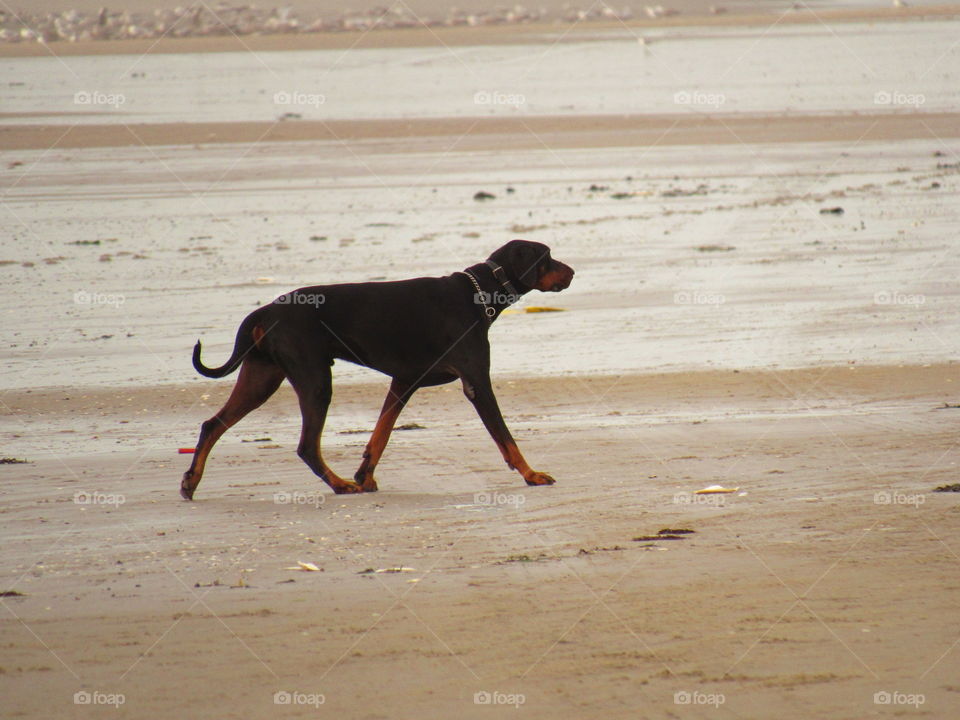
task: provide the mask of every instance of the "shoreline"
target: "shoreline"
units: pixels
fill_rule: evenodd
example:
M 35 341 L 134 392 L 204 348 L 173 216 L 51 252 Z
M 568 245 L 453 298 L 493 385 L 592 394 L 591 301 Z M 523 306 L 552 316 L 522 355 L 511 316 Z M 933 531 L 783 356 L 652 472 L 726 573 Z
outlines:
M 540 149 L 547 137 L 551 148 L 573 148 L 755 143 L 785 143 L 839 141 L 897 140 L 931 137 L 960 137 L 960 112 L 929 113 L 895 112 L 868 114 L 798 115 L 582 115 L 556 116 L 369 119 L 317 121 L 231 122 L 112 124 L 0 125 L 0 144 L 6 151 L 144 146 L 178 146 L 220 144 L 318 141 L 351 142 L 393 139 L 457 138 L 457 149 L 467 151 L 494 149 Z M 393 152 L 409 152 L 417 150 L 408 143 L 394 147 Z
M 848 9 L 762 14 L 681 15 L 650 19 L 633 19 L 626 21 L 539 22 L 530 24 L 407 28 L 376 30 L 257 35 L 233 35 L 175 38 L 168 37 L 118 40 L 40 43 L 0 43 L 0 58 L 199 53 L 302 51 L 310 50 L 421 47 L 460 47 L 464 46 L 572 42 L 588 40 L 605 41 L 596 34 L 616 30 L 643 30 L 700 27 L 772 27 L 780 25 L 813 25 L 827 23 L 922 21 L 928 18 L 941 19 L 960 16 L 960 5 L 938 5 L 926 7 Z
M 943 362 L 934 364 L 812 365 L 808 367 L 775 369 L 764 368 L 687 370 L 643 372 L 614 376 L 604 374 L 538 375 L 493 375 L 492 380 L 497 392 L 505 397 L 550 397 L 551 388 L 574 384 L 581 389 L 615 383 L 620 392 L 650 401 L 667 401 L 683 397 L 726 404 L 735 396 L 771 399 L 790 397 L 793 388 L 816 387 L 819 393 L 869 393 L 874 401 L 891 401 L 960 388 L 960 363 Z M 226 398 L 236 381 L 235 375 L 213 381 L 190 377 L 186 382 L 117 387 L 87 386 L 38 386 L 27 390 L 16 388 L 0 389 L 0 398 L 12 413 L 32 412 L 41 407 L 45 416 L 60 413 L 74 415 L 106 410 L 110 413 L 124 413 L 124 404 L 146 404 L 156 413 L 175 412 L 184 405 L 182 393 L 204 394 L 217 393 Z M 338 381 L 334 371 L 335 401 L 350 405 L 369 402 L 371 430 L 377 404 L 389 383 L 387 377 L 372 373 L 368 381 Z M 274 400 L 296 407 L 296 396 L 287 382 L 277 392 Z M 439 388 L 456 388 L 456 381 Z M 118 394 L 124 397 L 118 404 Z

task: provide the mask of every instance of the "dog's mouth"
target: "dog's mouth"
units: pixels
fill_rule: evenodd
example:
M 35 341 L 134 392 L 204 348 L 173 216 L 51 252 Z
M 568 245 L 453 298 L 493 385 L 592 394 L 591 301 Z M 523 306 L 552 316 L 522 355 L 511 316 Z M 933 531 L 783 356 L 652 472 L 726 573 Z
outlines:
M 541 277 L 535 287 L 542 292 L 559 292 L 567 288 L 571 284 L 573 277 L 573 270 L 565 266 L 552 269 Z

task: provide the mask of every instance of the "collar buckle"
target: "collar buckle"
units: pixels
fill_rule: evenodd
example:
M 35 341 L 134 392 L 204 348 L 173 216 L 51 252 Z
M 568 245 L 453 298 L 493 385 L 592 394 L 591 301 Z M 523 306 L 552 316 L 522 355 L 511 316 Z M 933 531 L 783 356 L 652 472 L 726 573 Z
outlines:
M 491 270 L 495 278 L 512 298 L 510 304 L 519 300 L 520 296 L 516 289 L 507 277 L 505 271 L 493 261 L 488 259 L 484 262 Z

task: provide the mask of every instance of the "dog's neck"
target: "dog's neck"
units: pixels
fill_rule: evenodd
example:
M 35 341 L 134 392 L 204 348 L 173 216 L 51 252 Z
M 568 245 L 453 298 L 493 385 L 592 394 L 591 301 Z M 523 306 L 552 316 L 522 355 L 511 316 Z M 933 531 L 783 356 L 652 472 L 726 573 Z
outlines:
M 505 270 L 492 260 L 488 260 L 483 263 L 479 263 L 467 268 L 463 272 L 475 281 L 476 285 L 473 299 L 488 322 L 488 325 L 498 318 L 502 311 L 519 300 L 529 289 L 519 286 L 510 280 Z

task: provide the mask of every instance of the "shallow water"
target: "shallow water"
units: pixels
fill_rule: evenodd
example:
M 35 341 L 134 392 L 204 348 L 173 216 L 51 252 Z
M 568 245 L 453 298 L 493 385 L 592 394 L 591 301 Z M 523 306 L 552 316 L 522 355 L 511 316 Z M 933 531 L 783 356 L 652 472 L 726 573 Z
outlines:
M 595 33 L 596 42 L 570 42 L 559 32 L 544 38 L 545 44 L 443 48 L 412 48 L 128 56 L 0 59 L 2 113 L 34 113 L 34 118 L 8 117 L 0 123 L 125 123 L 250 120 L 270 121 L 289 113 L 308 119 L 384 118 L 559 114 L 795 112 L 922 110 L 954 109 L 960 106 L 960 55 L 955 45 L 960 21 L 718 28 L 628 29 Z

